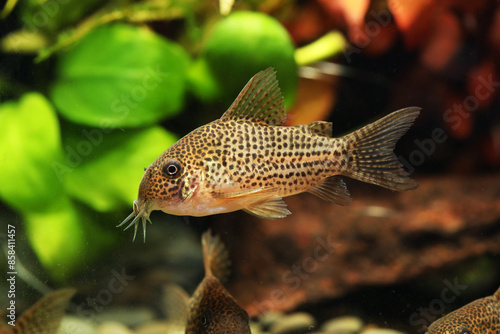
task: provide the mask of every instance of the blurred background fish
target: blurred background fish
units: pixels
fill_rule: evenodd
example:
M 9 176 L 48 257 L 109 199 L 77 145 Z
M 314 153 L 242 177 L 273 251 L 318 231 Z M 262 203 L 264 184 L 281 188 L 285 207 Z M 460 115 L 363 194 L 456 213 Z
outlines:
M 425 334 L 496 334 L 500 333 L 500 287 L 493 295 L 476 300 L 449 314 L 437 320 L 431 324 Z
M 165 288 L 165 307 L 168 318 L 176 320 L 187 319 L 186 334 L 205 333 L 236 333 L 240 334 L 245 333 L 250 334 L 249 317 L 246 311 L 240 307 L 236 301 L 223 286 L 221 282 L 225 280 L 229 274 L 229 267 L 230 263 L 227 251 L 218 236 L 213 236 L 210 230 L 202 235 L 203 258 L 205 271 L 205 277 L 198 286 L 190 299 L 185 291 L 177 285 L 171 284 Z
M 77 289 L 67 288 L 55 291 L 43 297 L 20 316 L 19 318 L 15 320 L 15 326 L 6 325 L 2 328 L 0 324 L 0 334 L 52 334 L 56 333 L 71 299 L 75 293 Z

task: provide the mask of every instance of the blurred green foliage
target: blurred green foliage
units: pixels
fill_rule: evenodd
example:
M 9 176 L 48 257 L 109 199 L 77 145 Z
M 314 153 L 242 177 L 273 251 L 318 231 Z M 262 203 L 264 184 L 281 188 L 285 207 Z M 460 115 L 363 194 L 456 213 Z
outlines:
M 6 71 L 0 69 L 2 85 L 9 81 L 9 100 L 0 104 L 0 199 L 23 217 L 24 227 L 33 249 L 53 279 L 62 282 L 85 268 L 81 264 L 92 260 L 109 250 L 126 235 L 114 228 L 132 207 L 144 169 L 182 134 L 168 120 L 174 116 L 189 124 L 209 113 L 212 101 L 221 101 L 227 108 L 252 75 L 270 66 L 276 67 L 288 107 L 293 103 L 297 84 L 297 71 L 294 59 L 294 47 L 286 31 L 277 20 L 266 14 L 249 11 L 239 11 L 222 18 L 215 7 L 202 1 L 79 1 L 33 0 L 18 5 L 9 16 L 20 28 L 1 37 L 2 52 L 19 56 L 15 71 L 33 80 L 3 80 Z M 18 52 L 28 53 L 38 51 L 38 61 L 32 53 L 27 63 Z M 187 107 L 197 100 L 203 107 L 194 111 Z M 167 27 L 155 32 L 153 22 Z M 55 66 L 37 62 L 44 59 Z
M 56 114 L 50 103 L 39 93 L 29 93 L 22 96 L 19 102 L 6 102 L 0 106 L 0 132 L 3 143 L 0 147 L 0 156 L 2 160 L 0 178 L 0 195 L 5 202 L 18 211 L 31 212 L 39 212 L 51 206 L 53 202 L 58 200 L 64 193 L 62 185 L 52 171 L 51 166 L 52 161 L 61 157 L 62 153 L 59 131 L 59 125 Z
M 55 171 L 61 179 L 65 181 L 66 190 L 73 196 L 98 211 L 105 212 L 116 210 L 125 203 L 130 205 L 137 198 L 138 186 L 145 168 L 166 148 L 176 141 L 176 137 L 158 125 L 145 128 L 133 129 L 125 131 L 117 130 L 107 133 L 101 132 L 96 129 L 89 128 L 71 127 L 66 136 L 67 142 L 65 159 L 60 162 L 54 161 Z M 81 148 L 82 143 L 87 146 L 94 145 L 92 153 L 85 157 L 82 153 L 87 152 L 85 148 Z
M 247 12 L 236 12 L 216 24 L 210 37 L 207 41 L 197 65 L 193 68 L 196 72 L 192 76 L 193 88 L 194 93 L 205 100 L 220 98 L 228 105 L 233 101 L 235 97 L 246 83 L 254 74 L 271 65 L 275 67 L 280 86 L 284 93 L 286 106 L 290 108 L 294 101 L 297 84 L 297 70 L 294 57 L 294 47 L 291 40 L 283 26 L 273 18 L 261 13 Z M 212 95 L 207 97 L 206 87 L 211 87 L 208 91 Z M 201 83 L 196 80 L 208 80 Z
M 89 34 L 74 48 L 61 56 L 58 65 L 58 78 L 51 90 L 51 96 L 56 106 L 64 116 L 76 123 L 94 126 L 100 126 L 104 119 L 113 126 L 141 126 L 151 124 L 179 112 L 184 100 L 186 71 L 189 63 L 189 56 L 180 46 L 163 38 L 149 30 L 122 24 L 112 24 L 98 28 Z

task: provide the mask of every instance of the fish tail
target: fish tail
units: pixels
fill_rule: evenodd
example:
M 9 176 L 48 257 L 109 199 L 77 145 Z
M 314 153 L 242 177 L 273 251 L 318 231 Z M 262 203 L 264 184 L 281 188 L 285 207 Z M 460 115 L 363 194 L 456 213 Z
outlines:
M 347 143 L 347 169 L 345 174 L 358 180 L 387 188 L 396 191 L 412 190 L 418 187 L 418 183 L 408 177 L 408 173 L 402 168 L 403 166 L 399 161 L 393 151 L 397 142 L 407 131 L 419 114 L 421 108 L 415 107 L 408 107 L 394 112 L 381 119 L 362 128 L 344 137 Z
M 214 276 L 218 278 L 221 282 L 225 281 L 229 275 L 230 271 L 230 262 L 228 253 L 224 245 L 218 236 L 213 236 L 210 229 L 202 235 L 203 258 L 204 264 L 205 272 L 207 276 Z

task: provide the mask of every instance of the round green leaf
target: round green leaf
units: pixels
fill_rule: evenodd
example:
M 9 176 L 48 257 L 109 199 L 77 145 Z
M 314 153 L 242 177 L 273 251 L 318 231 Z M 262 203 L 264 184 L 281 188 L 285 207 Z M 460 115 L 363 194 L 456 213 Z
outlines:
M 110 211 L 127 205 L 131 205 L 137 197 L 139 184 L 146 167 L 159 156 L 162 152 L 176 141 L 175 137 L 159 126 L 144 129 L 129 129 L 125 131 L 108 129 L 88 128 L 70 129 L 64 137 L 68 140 L 64 144 L 65 155 L 63 160 L 59 162 L 60 177 L 64 178 L 67 191 L 70 195 L 90 205 L 96 210 L 103 212 Z
M 116 235 L 97 225 L 95 221 L 95 215 L 91 218 L 89 214 L 82 210 L 78 210 L 68 197 L 60 197 L 49 211 L 24 214 L 25 229 L 31 245 L 41 263 L 54 280 L 62 282 L 86 268 L 83 263 L 93 260 L 102 254 L 103 250 L 112 246 Z
M 188 56 L 180 46 L 167 40 L 144 28 L 121 24 L 115 24 L 101 27 L 90 33 L 75 47 L 61 56 L 58 66 L 59 77 L 51 90 L 52 99 L 62 115 L 74 122 L 92 126 L 101 126 L 104 121 L 112 127 L 139 126 L 154 123 L 161 119 L 175 114 L 182 108 L 185 90 L 185 78 L 189 60 Z
M 63 192 L 63 187 L 52 168 L 52 163 L 61 157 L 61 146 L 58 120 L 55 112 L 47 100 L 41 95 L 37 93 L 31 93 L 23 95 L 19 102 L 8 102 L 0 105 L 0 163 L 0 197 L 7 203 L 17 210 L 24 212 L 34 212 L 45 211 Z
M 297 68 L 294 56 L 294 47 L 290 37 L 282 25 L 274 18 L 261 13 L 241 11 L 231 14 L 217 23 L 203 51 L 202 56 L 206 62 L 208 70 L 203 75 L 213 75 L 222 88 L 217 91 L 224 93 L 222 97 L 227 105 L 231 103 L 250 78 L 258 72 L 272 66 L 276 70 L 279 83 L 284 95 L 286 106 L 290 107 L 294 102 L 297 85 Z M 210 82 L 209 79 L 195 78 L 192 84 L 195 95 L 202 96 L 196 89 L 205 87 L 198 82 Z M 195 73 L 190 73 L 192 78 Z

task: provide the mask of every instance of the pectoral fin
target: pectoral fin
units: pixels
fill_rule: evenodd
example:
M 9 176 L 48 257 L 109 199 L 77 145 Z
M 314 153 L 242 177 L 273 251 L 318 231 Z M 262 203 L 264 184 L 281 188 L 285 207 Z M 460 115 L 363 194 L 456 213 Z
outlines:
M 76 292 L 76 289 L 70 288 L 57 290 L 45 296 L 32 306 L 16 320 L 16 324 L 21 330 L 18 332 L 27 333 L 55 333 L 59 327 L 62 319 L 65 315 L 65 311 L 70 302 L 71 299 Z M 0 333 L 7 333 L 2 331 L 0 327 Z
M 341 178 L 337 176 L 333 176 L 326 179 L 308 191 L 310 193 L 321 198 L 323 200 L 336 203 L 340 205 L 349 205 L 352 201 L 349 193 L 345 184 Z
M 277 188 L 273 187 L 262 187 L 264 188 L 259 188 L 244 190 L 234 191 L 236 192 L 216 191 L 212 192 L 212 196 L 216 198 L 233 199 L 247 199 L 245 198 L 253 199 L 257 199 L 257 200 L 268 197 L 272 197 L 276 195 Z
M 215 197 L 238 201 L 239 207 L 246 212 L 261 218 L 282 218 L 292 213 L 287 208 L 285 203 L 277 193 L 277 188 L 273 187 L 267 187 L 263 188 L 259 188 L 250 190 L 245 190 L 231 193 L 217 192 L 211 193 Z
M 164 286 L 163 291 L 163 297 L 162 299 L 164 311 L 168 320 L 178 325 L 185 325 L 188 316 L 189 310 L 188 303 L 189 305 L 189 296 L 185 290 L 175 283 L 171 283 Z

